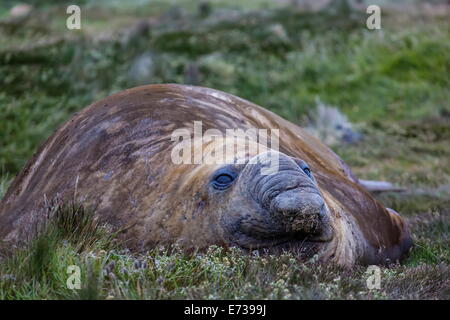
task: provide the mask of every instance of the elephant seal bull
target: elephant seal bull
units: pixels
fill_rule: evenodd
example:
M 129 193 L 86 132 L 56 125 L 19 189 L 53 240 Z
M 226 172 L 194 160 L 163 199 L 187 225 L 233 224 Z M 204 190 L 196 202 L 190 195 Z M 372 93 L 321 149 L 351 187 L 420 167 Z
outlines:
M 12 183 L 1 203 L 0 212 L 0 239 L 7 243 L 15 243 L 26 238 L 44 217 L 45 202 L 54 198 L 75 199 L 94 209 L 96 217 L 116 230 L 129 247 L 136 250 L 145 250 L 156 246 L 176 243 L 187 249 L 207 247 L 211 245 L 235 246 L 248 250 L 262 249 L 272 252 L 295 250 L 307 258 L 316 255 L 322 260 L 349 266 L 356 264 L 381 264 L 400 260 L 411 246 L 410 234 L 405 223 L 396 212 L 384 207 L 365 190 L 341 159 L 327 147 L 297 126 L 267 110 L 240 98 L 212 89 L 190 86 L 169 84 L 141 86 L 121 92 L 94 103 L 72 117 L 45 142 Z M 250 135 L 233 139 L 223 132 L 230 129 L 245 131 L 256 128 L 273 130 L 273 145 L 268 146 L 265 140 Z M 219 154 L 218 150 L 231 150 L 231 162 L 205 161 Z M 242 147 L 242 139 L 258 148 Z M 204 140 L 205 133 L 212 130 L 215 134 Z M 269 166 L 274 158 L 277 166 Z M 183 134 L 174 139 L 175 132 Z M 194 136 L 198 130 L 202 138 Z M 264 173 L 264 167 L 273 171 Z

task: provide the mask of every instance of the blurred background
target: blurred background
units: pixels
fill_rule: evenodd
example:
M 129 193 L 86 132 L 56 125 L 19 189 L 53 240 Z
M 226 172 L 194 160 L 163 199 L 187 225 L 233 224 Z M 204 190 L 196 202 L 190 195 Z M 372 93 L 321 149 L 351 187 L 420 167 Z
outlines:
M 448 1 L 268 0 L 225 1 L 149 0 L 22 1 L 2 0 L 0 4 L 0 198 L 11 180 L 37 148 L 53 131 L 74 113 L 92 102 L 129 87 L 154 83 L 181 83 L 210 87 L 234 94 L 258 104 L 307 129 L 320 138 L 341 156 L 360 178 L 390 181 L 405 188 L 406 192 L 381 194 L 379 198 L 419 226 L 415 231 L 415 240 L 419 245 L 410 263 L 449 261 L 450 169 L 450 95 L 449 88 L 450 60 L 450 6 Z M 68 4 L 78 4 L 81 9 L 81 30 L 69 30 L 66 26 Z M 369 30 L 366 26 L 368 4 L 378 4 L 381 9 L 381 30 Z

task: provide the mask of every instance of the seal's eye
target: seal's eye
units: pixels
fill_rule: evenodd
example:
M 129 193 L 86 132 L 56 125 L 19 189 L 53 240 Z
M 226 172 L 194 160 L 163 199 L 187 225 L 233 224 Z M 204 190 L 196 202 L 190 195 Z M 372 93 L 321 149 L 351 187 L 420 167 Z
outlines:
M 310 169 L 307 164 L 303 163 L 301 163 L 300 166 L 302 170 L 303 170 L 306 175 L 312 179 L 312 174 Z
M 303 168 L 303 170 L 305 173 L 306 174 L 311 178 L 312 178 L 311 170 L 307 167 L 305 168 Z
M 217 177 L 216 176 L 215 182 L 217 182 L 219 184 L 228 184 L 232 182 L 233 181 L 233 177 L 231 175 L 227 174 L 222 174 Z
M 223 190 L 229 187 L 236 178 L 237 174 L 233 172 L 225 169 L 221 170 L 219 170 L 214 176 L 212 180 L 212 185 L 215 189 L 222 190 Z

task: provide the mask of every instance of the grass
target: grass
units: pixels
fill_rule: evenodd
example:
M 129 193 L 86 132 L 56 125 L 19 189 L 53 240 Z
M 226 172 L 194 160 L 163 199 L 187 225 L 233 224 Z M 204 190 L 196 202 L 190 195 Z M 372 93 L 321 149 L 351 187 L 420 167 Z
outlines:
M 169 6 L 164 1 L 153 6 L 143 1 L 123 7 L 98 1 L 86 2 L 85 19 L 82 31 L 73 32 L 64 29 L 65 13 L 64 6 L 46 2 L 35 2 L 36 11 L 21 29 L 0 26 L 0 173 L 0 199 L 6 191 L 7 186 L 41 142 L 74 113 L 93 101 L 120 90 L 140 84 L 171 82 L 203 85 L 232 93 L 259 104 L 300 125 L 305 125 L 317 99 L 340 108 L 363 134 L 364 139 L 357 143 L 332 146 L 360 178 L 391 181 L 406 188 L 406 192 L 381 194 L 377 197 L 387 206 L 399 211 L 411 225 L 415 246 L 407 259 L 398 265 L 382 269 L 381 290 L 367 290 L 365 267 L 346 270 L 333 266 L 299 263 L 293 255 L 259 257 L 242 255 L 238 250 L 225 251 L 214 246 L 206 253 L 184 254 L 178 250 L 158 248 L 141 255 L 133 254 L 113 241 L 105 228 L 92 220 L 92 212 L 78 204 L 58 204 L 51 209 L 49 223 L 29 245 L 11 252 L 4 250 L 0 263 L 0 299 L 204 299 L 449 299 L 450 216 L 450 108 L 449 77 L 450 73 L 448 19 L 384 12 L 381 31 L 365 30 L 365 14 L 353 13 L 350 17 L 338 12 L 324 10 L 314 14 L 298 12 L 255 0 L 248 3 L 214 2 L 211 15 L 201 16 L 192 2 L 180 1 L 180 6 Z M 69 265 L 80 266 L 82 290 L 69 290 L 66 285 Z M 142 56 L 151 57 L 147 72 L 138 76 L 131 72 Z M 145 32 L 138 28 L 139 21 L 148 17 L 158 20 Z M 14 0 L 0 5 L 0 19 L 6 15 Z M 223 18 L 225 12 L 239 18 Z M 114 21 L 106 18 L 113 13 Z
M 270 256 L 244 255 L 237 249 L 225 250 L 219 247 L 212 247 L 205 253 L 184 254 L 178 249 L 157 248 L 142 255 L 134 255 L 113 242 L 108 234 L 79 206 L 60 206 L 55 220 L 51 220 L 46 229 L 24 249 L 16 250 L 13 255 L 5 255 L 1 265 L 0 298 L 5 299 L 213 299 L 441 299 L 448 298 L 450 269 L 444 258 L 429 250 L 426 243 L 436 236 L 446 236 L 448 245 L 449 219 L 432 219 L 428 222 L 421 222 L 415 233 L 421 245 L 404 264 L 381 269 L 381 290 L 368 290 L 366 284 L 368 276 L 364 267 L 356 267 L 350 270 L 330 265 L 320 265 L 315 262 L 301 263 L 292 255 Z M 82 287 L 78 290 L 67 289 L 66 282 L 68 278 L 67 267 L 72 265 L 80 266 Z M 70 231 L 80 225 L 86 226 L 74 233 Z M 89 245 L 80 251 L 80 242 Z M 428 232 L 433 226 L 433 233 Z

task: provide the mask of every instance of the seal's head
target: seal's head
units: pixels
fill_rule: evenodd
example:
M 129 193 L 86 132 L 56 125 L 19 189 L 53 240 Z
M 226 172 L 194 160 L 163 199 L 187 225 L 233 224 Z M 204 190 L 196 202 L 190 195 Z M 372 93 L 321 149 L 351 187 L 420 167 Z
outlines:
M 189 177 L 195 177 L 195 181 L 188 178 L 185 182 L 185 189 L 201 189 L 202 197 L 207 215 L 216 217 L 214 224 L 226 243 L 249 250 L 264 249 L 270 252 L 278 251 L 284 249 L 298 249 L 302 253 L 312 254 L 320 243 L 329 242 L 332 238 L 331 215 L 315 179 L 314 174 L 306 162 L 271 149 L 264 148 L 257 148 L 263 151 L 251 153 L 235 152 L 236 157 L 232 163 L 210 164 L 201 164 L 194 170 L 189 170 Z M 211 149 L 204 148 L 206 154 L 211 154 Z M 197 180 L 201 175 L 202 181 Z
M 247 249 L 258 249 L 263 248 L 271 250 L 277 248 L 290 247 L 307 248 L 309 244 L 331 240 L 332 234 L 330 223 L 330 214 L 312 173 L 307 163 L 299 159 L 295 159 L 274 151 L 270 151 L 258 155 L 250 159 L 244 164 L 225 165 L 215 170 L 210 178 L 209 185 L 210 198 L 215 200 L 220 211 L 221 223 L 229 237 L 230 242 Z

